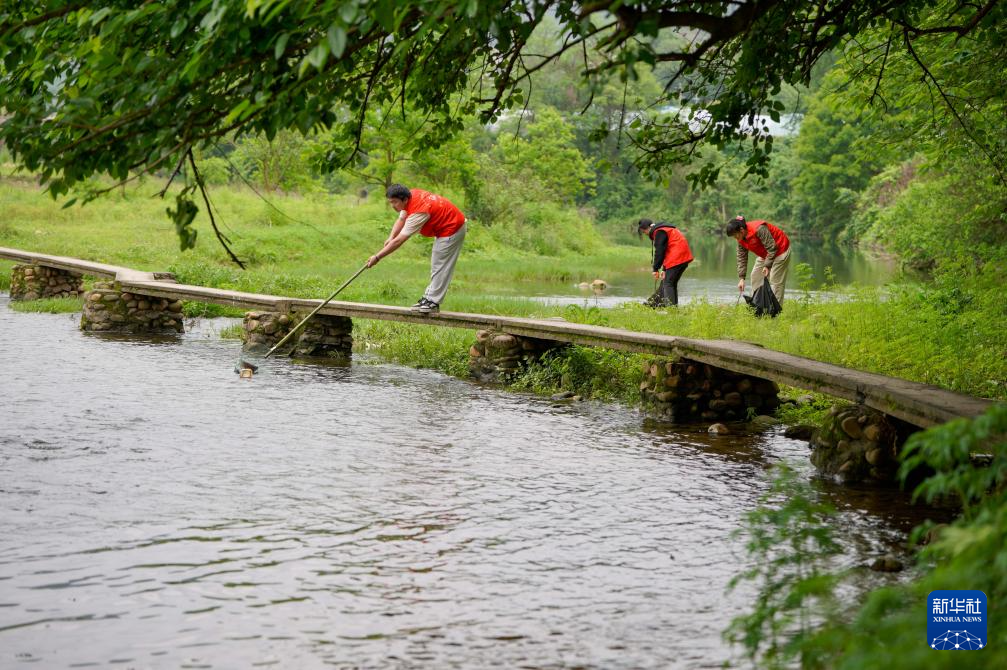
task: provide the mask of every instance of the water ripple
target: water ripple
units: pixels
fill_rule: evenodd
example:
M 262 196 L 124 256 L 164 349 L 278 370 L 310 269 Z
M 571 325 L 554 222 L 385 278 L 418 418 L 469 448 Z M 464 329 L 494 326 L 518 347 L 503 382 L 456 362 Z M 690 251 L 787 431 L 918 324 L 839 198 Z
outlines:
M 251 382 L 232 374 L 238 346 L 193 332 L 179 338 L 98 337 L 78 332 L 66 317 L 13 313 L 0 298 L 0 395 L 6 399 L 0 439 L 0 666 L 35 663 L 45 667 L 138 666 L 143 667 L 606 668 L 718 667 L 732 657 L 719 636 L 724 625 L 747 606 L 750 592 L 724 593 L 728 580 L 744 566 L 743 540 L 732 535 L 766 489 L 765 472 L 779 458 L 806 459 L 806 448 L 773 432 L 725 439 L 696 428 L 674 429 L 647 421 L 631 409 L 595 403 L 559 406 L 541 398 L 505 393 L 427 372 L 370 362 L 339 367 L 266 360 Z M 879 504 L 866 491 L 844 498 L 844 535 L 851 563 L 894 542 L 914 520 L 902 500 L 887 499 L 888 516 L 864 514 Z

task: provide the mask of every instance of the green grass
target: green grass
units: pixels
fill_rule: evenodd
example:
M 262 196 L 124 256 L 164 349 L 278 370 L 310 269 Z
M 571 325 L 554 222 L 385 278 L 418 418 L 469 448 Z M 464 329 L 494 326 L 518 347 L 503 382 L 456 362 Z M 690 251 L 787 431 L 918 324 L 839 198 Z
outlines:
M 44 298 L 38 300 L 8 303 L 12 309 L 19 312 L 50 313 L 73 313 L 82 311 L 82 300 L 79 298 Z
M 570 283 L 640 266 L 641 248 L 592 243 L 590 253 L 543 256 L 515 245 L 502 228 L 472 225 L 453 283 L 449 310 L 531 317 L 551 317 L 669 335 L 754 342 L 778 350 L 857 369 L 911 379 L 978 396 L 1007 399 L 1007 359 L 1000 328 L 1007 318 L 1007 302 L 998 283 L 1004 267 L 947 272 L 934 284 L 845 290 L 837 301 L 817 302 L 791 297 L 778 319 L 756 320 L 745 307 L 699 302 L 673 309 L 653 310 L 633 303 L 612 309 L 550 307 L 527 299 L 488 296 L 521 295 L 525 287 L 542 282 Z M 180 253 L 174 230 L 164 214 L 165 201 L 150 197 L 156 186 L 142 185 L 81 207 L 62 209 L 29 181 L 0 179 L 5 218 L 0 227 L 0 246 L 78 257 L 148 270 L 172 270 L 182 282 L 254 292 L 302 297 L 325 297 L 382 245 L 394 216 L 382 202 L 358 202 L 354 196 L 272 197 L 278 207 L 295 220 L 284 218 L 248 190 L 221 187 L 212 192 L 224 230 L 250 267 L 244 272 L 229 262 L 200 214 L 195 225 L 201 234 L 196 249 Z M 358 345 L 395 361 L 465 376 L 467 351 L 474 334 L 465 331 L 359 320 L 354 326 Z M 420 294 L 428 281 L 430 241 L 413 238 L 391 257 L 361 275 L 339 299 L 384 304 L 409 304 Z M 588 395 L 633 397 L 632 378 L 617 371 L 637 367 L 633 356 L 608 352 L 603 355 L 578 354 L 576 378 Z M 241 311 L 189 302 L 184 309 L 187 316 L 241 316 Z M 554 369 L 540 371 L 524 385 L 537 390 L 565 387 Z M 589 234 L 566 218 L 549 234 L 572 239 Z M 9 263 L 0 264 L 0 281 L 9 282 Z
M 183 303 L 183 308 L 182 312 L 185 317 L 192 318 L 204 318 L 225 317 L 242 318 L 247 310 L 215 304 L 188 301 Z
M 232 240 L 234 252 L 248 264 L 245 272 L 232 264 L 214 238 L 204 211 L 199 214 L 194 224 L 200 235 L 195 249 L 182 253 L 164 208 L 172 202 L 152 197 L 158 188 L 150 183 L 127 189 L 125 197 L 118 191 L 90 204 L 63 209 L 29 181 L 0 179 L 0 200 L 4 205 L 4 223 L 0 225 L 0 245 L 127 266 L 146 271 L 173 271 L 181 281 L 218 287 L 306 297 L 324 297 L 356 271 L 383 244 L 395 216 L 383 201 L 374 199 L 360 203 L 354 196 L 269 196 L 289 218 L 281 215 L 250 191 L 235 187 L 220 187 L 211 192 L 222 232 Z M 561 258 L 542 256 L 514 244 L 505 227 L 471 226 L 452 287 L 452 306 L 456 296 L 481 296 L 492 290 L 509 289 L 520 293 L 521 283 L 548 281 L 591 281 L 602 269 L 624 270 L 639 264 L 639 248 L 607 247 L 584 219 L 576 227 L 568 221 L 549 233 L 573 247 L 592 235 L 597 252 L 587 256 L 570 254 Z M 417 236 L 350 286 L 341 297 L 350 300 L 390 303 L 412 302 L 421 294 L 429 278 L 430 240 Z
M 471 331 L 449 328 L 412 326 L 395 322 L 359 320 L 354 322 L 355 350 L 376 353 L 386 360 L 410 366 L 435 369 L 459 377 L 468 376 L 468 351 L 474 339 Z
M 220 330 L 219 336 L 222 339 L 244 340 L 244 330 L 241 324 L 236 324 L 227 326 Z
M 836 402 L 834 398 L 820 393 L 810 393 L 803 389 L 798 389 L 791 387 L 782 387 L 780 397 L 794 399 L 801 396 L 809 395 L 813 398 L 810 402 L 793 404 L 787 403 L 780 406 L 776 411 L 776 416 L 784 423 L 790 425 L 796 425 L 800 424 L 817 426 L 822 424 L 829 410 Z

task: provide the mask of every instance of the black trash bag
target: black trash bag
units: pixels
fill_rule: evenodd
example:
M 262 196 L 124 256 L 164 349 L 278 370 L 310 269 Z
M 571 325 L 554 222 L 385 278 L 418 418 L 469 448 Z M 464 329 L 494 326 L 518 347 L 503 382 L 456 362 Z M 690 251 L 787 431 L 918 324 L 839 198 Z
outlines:
M 655 292 L 642 304 L 652 308 L 659 308 L 668 306 L 667 300 L 662 296 L 660 292 Z
M 749 306 L 753 308 L 756 317 L 761 317 L 767 315 L 774 318 L 782 311 L 782 307 L 769 286 L 764 282 L 759 288 L 755 290 L 751 296 L 743 295 Z

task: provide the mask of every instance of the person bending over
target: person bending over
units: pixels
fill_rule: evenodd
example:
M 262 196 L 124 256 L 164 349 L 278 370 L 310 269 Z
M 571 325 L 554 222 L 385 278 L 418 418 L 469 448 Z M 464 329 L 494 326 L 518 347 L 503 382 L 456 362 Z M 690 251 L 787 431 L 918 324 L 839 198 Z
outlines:
M 446 198 L 420 189 L 410 189 L 400 184 L 393 184 L 385 191 L 388 204 L 399 214 L 381 250 L 368 259 L 366 267 L 373 267 L 383 258 L 394 252 L 415 233 L 435 238 L 431 256 L 431 271 L 430 282 L 420 300 L 411 307 L 412 311 L 429 314 L 438 312 L 450 284 L 466 233 L 466 219 L 460 210 Z
M 653 243 L 653 274 L 655 278 L 661 278 L 659 293 L 663 305 L 678 305 L 678 283 L 689 264 L 694 259 L 684 234 L 668 222 L 654 222 L 649 219 L 643 218 L 638 221 L 638 236 L 646 233 Z
M 783 302 L 791 252 L 791 245 L 788 237 L 781 229 L 763 220 L 746 221 L 744 217 L 739 215 L 727 222 L 725 234 L 734 238 L 738 241 L 737 256 L 738 286 L 739 292 L 744 292 L 749 250 L 758 256 L 751 273 L 751 287 L 754 293 L 768 278 L 771 289 L 779 302 Z

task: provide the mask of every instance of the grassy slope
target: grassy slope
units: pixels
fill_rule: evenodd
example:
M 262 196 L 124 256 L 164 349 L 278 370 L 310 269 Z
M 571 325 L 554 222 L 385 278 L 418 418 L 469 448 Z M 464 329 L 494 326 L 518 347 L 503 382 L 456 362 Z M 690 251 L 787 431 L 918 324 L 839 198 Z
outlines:
M 756 321 L 744 308 L 700 303 L 670 311 L 656 311 L 633 305 L 604 311 L 548 307 L 522 299 L 491 297 L 503 293 L 521 293 L 521 282 L 551 280 L 570 283 L 641 265 L 642 248 L 606 245 L 588 225 L 567 223 L 543 233 L 580 245 L 584 251 L 559 257 L 541 256 L 515 248 L 504 230 L 472 225 L 446 307 L 453 310 L 531 316 L 557 316 L 629 329 L 705 338 L 730 338 L 761 343 L 777 349 L 855 368 L 899 376 L 982 396 L 1007 399 L 1007 359 L 999 330 L 1007 311 L 1007 304 L 997 287 L 994 269 L 947 290 L 948 300 L 933 298 L 946 288 L 899 288 L 882 300 L 878 291 L 866 289 L 848 293 L 846 301 L 806 303 L 792 290 L 784 313 L 776 320 Z M 163 212 L 167 202 L 150 196 L 156 189 L 150 184 L 83 206 L 64 210 L 26 180 L 0 181 L 0 199 L 6 216 L 0 226 L 0 245 L 103 261 L 148 270 L 172 270 L 185 282 L 277 294 L 323 298 L 381 245 L 394 216 L 382 202 L 358 202 L 353 196 L 271 198 L 295 223 L 246 190 L 219 188 L 212 192 L 225 230 L 239 256 L 250 261 L 247 272 L 229 264 L 201 213 L 197 220 L 200 238 L 195 250 L 180 253 L 172 225 Z M 371 340 L 388 358 L 463 375 L 471 332 L 448 329 L 415 327 L 379 322 L 357 323 L 358 335 Z M 414 238 L 394 255 L 360 277 L 341 297 L 348 300 L 409 305 L 420 295 L 428 278 L 430 241 Z M 606 375 L 615 363 L 606 357 Z M 959 299 L 962 286 L 971 298 Z M 0 276 L 9 281 L 6 263 Z M 633 357 L 624 357 L 625 365 L 633 365 Z

